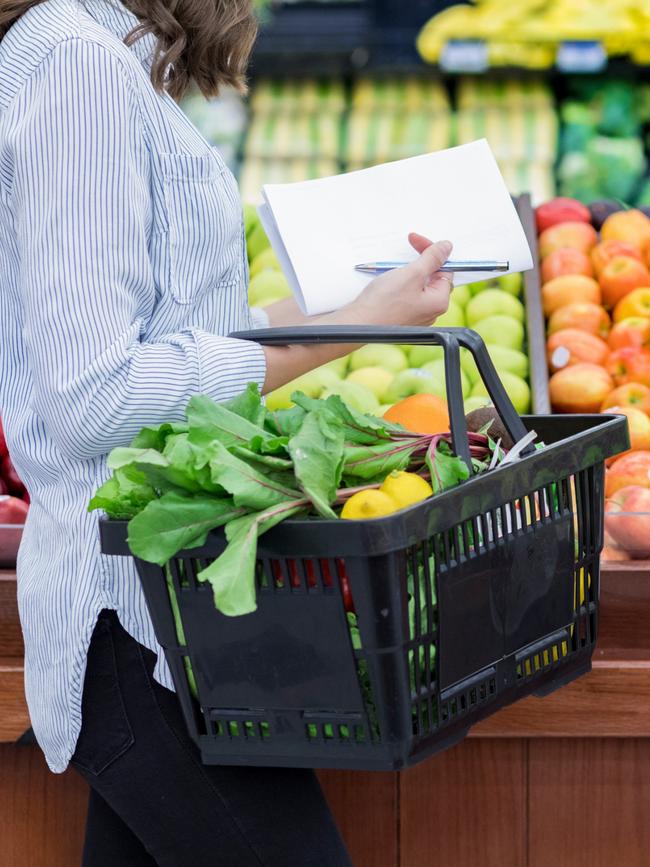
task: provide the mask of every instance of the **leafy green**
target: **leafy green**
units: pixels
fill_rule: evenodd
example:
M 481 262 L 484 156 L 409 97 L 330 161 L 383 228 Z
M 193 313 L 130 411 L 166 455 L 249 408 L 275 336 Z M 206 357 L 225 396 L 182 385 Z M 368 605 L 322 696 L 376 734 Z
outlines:
M 253 510 L 264 510 L 290 499 L 300 499 L 300 492 L 272 480 L 260 470 L 253 467 L 248 462 L 237 457 L 218 441 L 214 441 L 211 446 L 212 454 L 210 465 L 213 481 L 232 494 L 235 505 Z
M 345 448 L 344 476 L 367 480 L 378 479 L 382 480 L 392 472 L 404 470 L 408 467 L 414 450 L 421 444 L 421 440 L 410 439 L 398 441 L 380 442 L 374 446 L 362 445 L 350 445 Z
M 293 461 L 295 475 L 303 492 L 310 498 L 317 512 L 323 517 L 335 519 L 336 515 L 331 507 L 341 480 L 343 466 L 344 434 L 342 423 L 328 412 L 314 411 L 306 414 L 300 429 L 292 438 L 289 445 L 289 452 Z
M 88 506 L 88 511 L 103 510 L 110 518 L 120 520 L 131 519 L 147 506 L 156 496 L 155 490 L 143 480 L 134 480 L 123 469 L 118 469 L 97 491 Z
M 469 469 L 463 459 L 453 454 L 448 443 L 442 440 L 427 451 L 426 460 L 431 476 L 431 485 L 435 494 L 455 486 L 469 478 Z M 435 438 L 431 443 L 435 443 Z

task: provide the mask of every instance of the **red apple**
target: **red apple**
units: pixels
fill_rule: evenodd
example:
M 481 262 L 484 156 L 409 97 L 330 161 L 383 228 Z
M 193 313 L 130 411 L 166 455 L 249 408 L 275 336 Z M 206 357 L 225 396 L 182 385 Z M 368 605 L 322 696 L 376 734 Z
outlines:
M 610 406 L 607 410 L 608 414 L 624 415 L 627 419 L 631 445 L 631 449 L 622 453 L 616 459 L 633 451 L 637 451 L 641 450 L 650 451 L 650 418 L 641 410 L 637 408 L 629 406 Z
M 549 393 L 552 405 L 555 411 L 561 413 L 598 413 L 603 401 L 613 388 L 613 381 L 605 369 L 601 366 L 589 363 L 579 363 L 560 370 L 551 377 L 549 385 Z
M 624 241 L 614 240 L 602 241 L 591 250 L 590 256 L 596 275 L 599 276 L 612 259 L 622 256 L 634 258 L 641 262 L 641 256 L 638 250 L 635 246 Z
M 594 228 L 587 222 L 565 222 L 552 226 L 541 233 L 539 240 L 539 254 L 542 260 L 559 248 L 573 248 L 588 254 L 598 241 L 598 236 Z
M 601 407 L 601 412 L 606 412 L 612 407 L 632 407 L 650 415 L 650 388 L 644 385 L 636 383 L 629 383 L 618 387 L 608 394 Z
M 605 365 L 606 369 L 613 379 L 616 386 L 632 383 L 638 383 L 650 387 L 650 350 L 631 347 L 625 347 L 611 353 Z
M 607 470 L 605 492 L 608 498 L 624 487 L 632 485 L 639 485 L 646 488 L 650 488 L 650 451 L 631 451 L 618 458 L 611 467 Z
M 650 243 L 650 220 L 644 213 L 637 209 L 632 209 L 616 213 L 607 218 L 601 229 L 602 240 L 621 240 L 631 244 L 637 248 L 639 252 L 643 254 Z
M 541 268 L 542 279 L 545 283 L 557 277 L 574 274 L 582 274 L 590 277 L 594 277 L 594 270 L 589 256 L 581 251 L 570 248 L 561 248 L 552 252 L 543 260 Z
M 605 339 L 609 333 L 611 325 L 611 318 L 601 305 L 590 302 L 574 302 L 559 307 L 551 315 L 548 324 L 548 335 L 567 328 L 576 328 Z
M 16 497 L 4 495 L 0 497 L 0 525 L 5 524 L 24 524 L 29 508 L 24 501 Z
M 536 210 L 536 221 L 538 234 L 555 225 L 567 222 L 580 222 L 591 223 L 591 215 L 589 210 L 580 202 L 574 199 L 563 197 L 558 197 L 539 206 Z
M 636 289 L 650 286 L 650 273 L 643 263 L 632 257 L 619 256 L 612 259 L 601 272 L 599 276 L 599 282 L 602 290 L 603 304 L 607 307 L 612 308 L 616 306 L 618 302 L 631 292 Z
M 650 318 L 650 287 L 643 287 L 634 290 L 624 297 L 616 306 L 613 316 L 615 322 L 619 322 L 625 319 L 633 317 Z
M 594 279 L 583 275 L 567 275 L 553 279 L 542 286 L 542 302 L 545 315 L 550 316 L 561 307 L 578 302 L 585 302 L 599 305 L 602 297 L 600 286 Z
M 644 348 L 650 347 L 650 320 L 642 317 L 631 317 L 615 324 L 612 329 L 607 339 L 610 350 L 614 351 L 625 347 Z
M 606 503 L 605 512 L 605 523 L 608 534 L 617 545 L 626 551 L 633 557 L 645 558 L 650 556 L 650 491 L 647 487 L 632 485 L 617 490 Z
M 568 328 L 554 333 L 547 340 L 547 358 L 550 369 L 553 373 L 569 365 L 573 365 L 584 362 L 600 365 L 604 364 L 610 353 L 607 343 L 600 338 L 587 332 L 572 328 Z

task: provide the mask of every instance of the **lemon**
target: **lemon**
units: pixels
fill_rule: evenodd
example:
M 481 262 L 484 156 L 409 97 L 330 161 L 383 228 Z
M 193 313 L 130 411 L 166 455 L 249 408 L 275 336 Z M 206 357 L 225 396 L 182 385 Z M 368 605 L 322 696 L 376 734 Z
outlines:
M 351 520 L 361 520 L 381 517 L 397 511 L 399 507 L 395 501 L 385 493 L 379 490 L 372 489 L 365 491 L 361 491 L 353 495 L 346 502 L 341 513 L 341 518 Z
M 379 490 L 391 498 L 396 505 L 397 509 L 402 509 L 424 500 L 433 495 L 433 491 L 428 482 L 417 474 L 402 471 L 391 473 L 384 481 Z

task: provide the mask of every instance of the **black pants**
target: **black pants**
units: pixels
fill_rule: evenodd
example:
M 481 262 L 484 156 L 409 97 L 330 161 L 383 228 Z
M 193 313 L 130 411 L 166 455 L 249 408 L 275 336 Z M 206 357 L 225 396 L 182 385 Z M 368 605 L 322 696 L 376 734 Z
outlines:
M 314 774 L 305 770 L 202 766 L 198 750 L 187 733 L 176 695 L 152 680 L 155 655 L 133 640 L 122 628 L 114 612 L 103 611 L 92 636 L 84 687 L 82 729 L 72 763 L 91 786 L 83 867 L 260 867 L 352 867 Z

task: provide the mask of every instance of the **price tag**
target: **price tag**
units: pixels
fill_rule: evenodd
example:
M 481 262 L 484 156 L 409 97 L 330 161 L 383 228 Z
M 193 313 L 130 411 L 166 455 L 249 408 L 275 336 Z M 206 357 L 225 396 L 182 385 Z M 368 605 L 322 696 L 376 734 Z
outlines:
M 566 41 L 559 45 L 556 60 L 557 67 L 561 72 L 572 73 L 590 73 L 599 72 L 605 69 L 607 65 L 607 55 L 601 41 Z
M 455 73 L 481 73 L 489 69 L 488 46 L 483 40 L 450 40 L 444 47 L 439 64 L 444 71 Z

